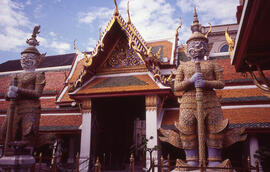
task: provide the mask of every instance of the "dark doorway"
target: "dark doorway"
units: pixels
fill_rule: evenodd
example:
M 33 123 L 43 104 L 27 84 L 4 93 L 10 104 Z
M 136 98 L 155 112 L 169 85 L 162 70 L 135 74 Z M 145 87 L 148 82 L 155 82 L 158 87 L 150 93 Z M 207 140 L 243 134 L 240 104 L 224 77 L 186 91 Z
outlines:
M 123 170 L 129 161 L 130 152 L 130 148 L 133 143 L 133 138 L 134 122 L 136 118 L 141 120 L 145 120 L 145 96 L 133 96 L 131 97 L 125 97 L 103 98 L 99 98 L 93 99 L 92 104 L 93 113 L 92 134 L 92 155 L 95 157 L 99 156 L 102 165 L 105 169 L 118 170 Z

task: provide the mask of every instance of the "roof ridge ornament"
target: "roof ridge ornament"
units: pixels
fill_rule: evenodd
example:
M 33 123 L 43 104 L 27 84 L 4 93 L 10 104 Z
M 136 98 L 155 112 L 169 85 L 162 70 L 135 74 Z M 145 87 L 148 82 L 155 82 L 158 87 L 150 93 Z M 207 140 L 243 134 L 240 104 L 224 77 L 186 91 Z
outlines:
M 127 5 L 127 11 L 128 19 L 127 24 L 131 24 L 131 21 L 129 9 L 129 0 L 128 0 Z
M 225 31 L 225 36 L 228 46 L 229 46 L 228 49 L 231 59 L 232 57 L 233 52 L 234 48 L 234 43 L 235 45 L 234 40 L 229 34 L 228 31 L 229 27 L 227 27 Z
M 114 0 L 115 8 L 114 12 L 114 16 L 118 16 L 119 14 L 118 6 L 116 0 Z
M 211 23 L 207 23 L 209 24 L 209 29 L 205 35 L 206 38 L 208 38 L 208 34 L 211 33 L 212 29 L 212 27 Z

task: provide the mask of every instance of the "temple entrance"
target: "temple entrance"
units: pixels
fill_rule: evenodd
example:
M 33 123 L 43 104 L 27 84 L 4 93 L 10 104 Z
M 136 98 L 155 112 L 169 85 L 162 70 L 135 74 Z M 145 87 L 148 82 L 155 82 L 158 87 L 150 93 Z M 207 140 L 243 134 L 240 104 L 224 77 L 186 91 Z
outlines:
M 124 170 L 129 162 L 129 157 L 131 152 L 135 152 L 131 148 L 134 143 L 134 121 L 137 119 L 141 120 L 145 120 L 145 96 L 133 96 L 131 97 L 100 98 L 93 99 L 92 104 L 93 119 L 92 122 L 92 147 L 91 151 L 92 156 L 96 157 L 98 156 L 105 169 L 114 170 Z

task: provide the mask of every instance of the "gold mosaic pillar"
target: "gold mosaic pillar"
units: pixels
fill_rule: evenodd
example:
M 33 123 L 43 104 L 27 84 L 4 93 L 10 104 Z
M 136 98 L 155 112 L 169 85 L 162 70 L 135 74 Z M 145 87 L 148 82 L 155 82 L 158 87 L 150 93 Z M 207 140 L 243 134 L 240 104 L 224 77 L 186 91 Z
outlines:
M 80 107 L 82 115 L 81 134 L 81 143 L 80 158 L 80 162 L 86 161 L 84 162 L 85 163 L 80 164 L 80 171 L 86 172 L 88 171 L 88 167 L 89 161 L 87 161 L 84 160 L 91 158 L 90 157 L 91 138 L 91 120 L 92 116 L 91 111 L 91 101 L 92 100 L 89 99 L 81 101 Z

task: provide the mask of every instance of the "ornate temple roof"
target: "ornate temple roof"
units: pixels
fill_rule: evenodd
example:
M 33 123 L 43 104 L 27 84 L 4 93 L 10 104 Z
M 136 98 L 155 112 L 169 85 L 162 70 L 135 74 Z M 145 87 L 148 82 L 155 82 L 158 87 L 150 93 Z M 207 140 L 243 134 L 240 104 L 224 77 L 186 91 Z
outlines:
M 94 83 L 103 80 L 95 76 L 102 75 L 132 73 L 141 73 L 139 72 L 147 73 L 148 81 L 149 81 L 148 86 L 140 87 L 137 88 L 129 86 L 128 91 L 129 89 L 140 90 L 149 90 L 149 85 L 153 89 L 159 88 L 160 89 L 170 88 L 162 85 L 168 85 L 171 81 L 171 77 L 163 76 L 160 71 L 160 49 L 157 53 L 153 53 L 152 47 L 148 47 L 145 41 L 131 22 L 130 17 L 126 23 L 120 14 L 119 14 L 117 5 L 115 11 L 104 31 L 100 36 L 95 48 L 92 52 L 80 52 L 74 42 L 74 46 L 77 55 L 65 82 L 65 86 L 62 90 L 57 99 L 57 103 L 73 101 L 71 100 L 68 94 L 72 95 L 77 94 L 86 94 L 97 93 L 90 88 Z M 100 92 L 106 90 L 105 88 L 101 89 L 94 88 Z M 109 86 L 106 88 L 113 87 L 115 86 Z M 80 90 L 85 87 L 84 91 Z M 110 93 L 107 89 L 106 93 Z M 108 90 L 115 90 L 112 88 Z

